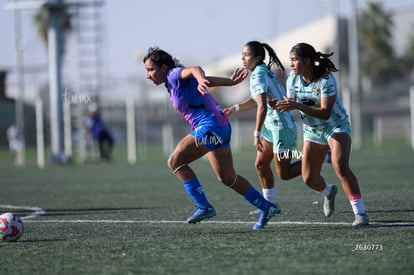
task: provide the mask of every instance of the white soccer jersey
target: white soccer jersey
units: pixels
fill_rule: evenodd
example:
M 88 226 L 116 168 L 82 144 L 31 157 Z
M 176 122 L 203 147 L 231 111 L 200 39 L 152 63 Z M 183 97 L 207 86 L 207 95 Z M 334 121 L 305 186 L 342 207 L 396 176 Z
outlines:
M 317 108 L 321 106 L 320 102 L 322 97 L 328 97 L 336 95 L 336 99 L 330 116 L 328 120 L 324 120 L 313 117 L 301 112 L 301 116 L 305 124 L 313 128 L 322 129 L 334 126 L 340 121 L 347 119 L 349 118 L 338 95 L 338 91 L 336 81 L 332 73 L 330 73 L 316 82 L 306 83 L 303 80 L 301 76 L 297 75 L 292 72 L 288 78 L 287 83 L 287 96 L 290 98 L 296 98 L 296 101 L 305 105 Z
M 266 126 L 272 129 L 279 130 L 288 128 L 292 128 L 296 127 L 295 121 L 293 115 L 289 112 L 280 112 L 271 108 L 268 102 L 272 99 L 276 99 L 283 100 L 286 93 L 284 88 L 273 72 L 268 69 L 264 63 L 263 63 L 256 66 L 256 67 L 250 76 L 250 90 L 252 98 L 257 102 L 257 96 L 260 94 L 266 93 L 267 103 L 267 112 L 265 120 Z

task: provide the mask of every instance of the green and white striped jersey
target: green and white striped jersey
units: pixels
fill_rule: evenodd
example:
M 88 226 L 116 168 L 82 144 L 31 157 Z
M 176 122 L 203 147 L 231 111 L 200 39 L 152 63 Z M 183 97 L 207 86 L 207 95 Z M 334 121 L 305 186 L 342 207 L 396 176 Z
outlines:
M 272 71 L 268 69 L 264 63 L 258 64 L 250 76 L 250 90 L 252 98 L 257 102 L 257 96 L 264 93 L 266 94 L 267 102 L 267 114 L 265 120 L 267 127 L 277 130 L 296 127 L 295 121 L 293 115 L 289 112 L 280 112 L 271 108 L 269 104 L 269 100 L 276 99 L 283 100 L 286 93 L 284 88 L 276 76 Z
M 321 106 L 320 102 L 322 97 L 337 96 L 330 116 L 328 120 L 324 120 L 313 117 L 301 112 L 301 116 L 304 124 L 316 129 L 323 129 L 327 127 L 331 127 L 337 125 L 339 121 L 342 121 L 349 118 L 338 95 L 338 91 L 335 78 L 331 72 L 316 82 L 305 83 L 301 76 L 297 75 L 292 72 L 287 79 L 287 96 L 290 98 L 296 98 L 296 101 L 305 105 L 317 108 Z

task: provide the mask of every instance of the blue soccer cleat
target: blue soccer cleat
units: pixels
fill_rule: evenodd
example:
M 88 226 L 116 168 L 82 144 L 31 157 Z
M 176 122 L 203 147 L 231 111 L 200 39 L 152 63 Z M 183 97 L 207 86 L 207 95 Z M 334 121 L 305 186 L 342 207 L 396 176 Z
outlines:
M 196 207 L 195 211 L 194 212 L 187 220 L 188 223 L 193 224 L 200 222 L 203 220 L 208 219 L 212 217 L 216 216 L 216 212 L 214 208 L 211 206 L 207 207 Z
M 265 211 L 261 210 L 259 216 L 258 222 L 254 224 L 253 228 L 254 230 L 258 230 L 264 228 L 267 224 L 270 219 L 277 214 L 279 214 L 281 211 L 278 205 L 276 204 L 270 203 L 270 207 Z

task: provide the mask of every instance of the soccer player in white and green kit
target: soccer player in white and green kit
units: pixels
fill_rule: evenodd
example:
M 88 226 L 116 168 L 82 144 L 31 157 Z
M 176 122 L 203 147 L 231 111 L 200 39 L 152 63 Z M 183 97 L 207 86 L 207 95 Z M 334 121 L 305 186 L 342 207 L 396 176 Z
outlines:
M 296 109 L 300 111 L 304 123 L 303 127 L 304 139 L 302 163 L 302 178 L 307 185 L 325 197 L 324 208 L 325 216 L 330 217 L 334 210 L 334 205 L 337 187 L 326 182 L 320 173 L 327 150 L 331 149 L 331 161 L 333 169 L 340 180 L 345 193 L 349 199 L 355 216 L 353 226 L 367 225 L 369 221 L 365 209 L 357 179 L 349 166 L 349 159 L 351 148 L 351 131 L 348 116 L 338 96 L 338 91 L 336 81 L 332 73 L 338 71 L 329 57 L 334 53 L 326 54 L 316 52 L 312 45 L 305 43 L 300 43 L 291 48 L 290 55 L 292 72 L 287 81 L 287 99 L 276 102 L 276 109 L 280 111 L 290 111 Z
M 274 184 L 274 178 L 271 166 L 271 162 L 274 160 L 275 169 L 279 178 L 283 180 L 288 180 L 300 175 L 301 171 L 301 161 L 292 162 L 292 152 L 296 147 L 297 132 L 295 120 L 290 112 L 282 112 L 272 109 L 269 103 L 275 99 L 282 100 L 286 94 L 285 90 L 275 73 L 270 70 L 274 65 L 284 73 L 284 68 L 274 50 L 268 44 L 255 41 L 249 41 L 244 47 L 242 51 L 242 66 L 251 72 L 250 79 L 250 96 L 241 103 L 225 109 L 223 111 L 226 115 L 230 115 L 234 112 L 248 110 L 257 107 L 255 131 L 253 133 L 253 144 L 257 151 L 255 166 L 262 188 L 263 196 L 272 203 L 277 204 L 276 191 Z M 269 61 L 267 65 L 264 62 L 266 55 L 266 50 L 269 56 Z

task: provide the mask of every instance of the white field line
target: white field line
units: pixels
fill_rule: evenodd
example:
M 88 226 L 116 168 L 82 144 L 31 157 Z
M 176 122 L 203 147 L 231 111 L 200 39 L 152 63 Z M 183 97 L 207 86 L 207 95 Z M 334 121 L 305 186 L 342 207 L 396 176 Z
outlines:
M 46 213 L 46 211 L 39 207 L 24 206 L 4 205 L 0 205 L 0 208 L 7 209 L 21 210 L 25 210 L 34 211 L 30 215 L 21 217 L 25 222 L 36 223 L 85 223 L 118 224 L 186 224 L 187 222 L 183 220 L 111 220 L 107 219 L 103 220 L 71 220 L 67 219 L 55 220 L 30 220 Z M 339 226 L 349 226 L 351 222 L 323 222 L 301 221 L 274 221 L 267 224 L 280 225 L 316 225 Z M 389 226 L 414 226 L 414 222 L 370 222 L 370 225 Z M 212 224 L 252 224 L 255 222 L 239 221 L 204 221 L 201 223 Z
M 187 221 L 173 220 L 31 220 L 26 222 L 35 223 L 80 223 L 113 224 L 187 224 Z M 301 221 L 279 221 L 277 222 L 270 222 L 267 224 L 276 225 L 315 225 L 338 226 L 349 226 L 352 224 L 349 222 L 323 222 Z M 414 226 L 414 222 L 370 222 L 370 225 L 383 226 Z M 252 224 L 255 222 L 241 221 L 204 221 L 200 223 L 211 224 L 248 224 Z
M 22 217 L 20 217 L 24 220 L 27 219 L 31 219 L 39 216 L 45 214 L 45 211 L 41 208 L 37 207 L 25 206 L 5 205 L 0 205 L 0 208 L 6 209 L 21 210 L 25 210 L 34 211 L 30 215 Z

